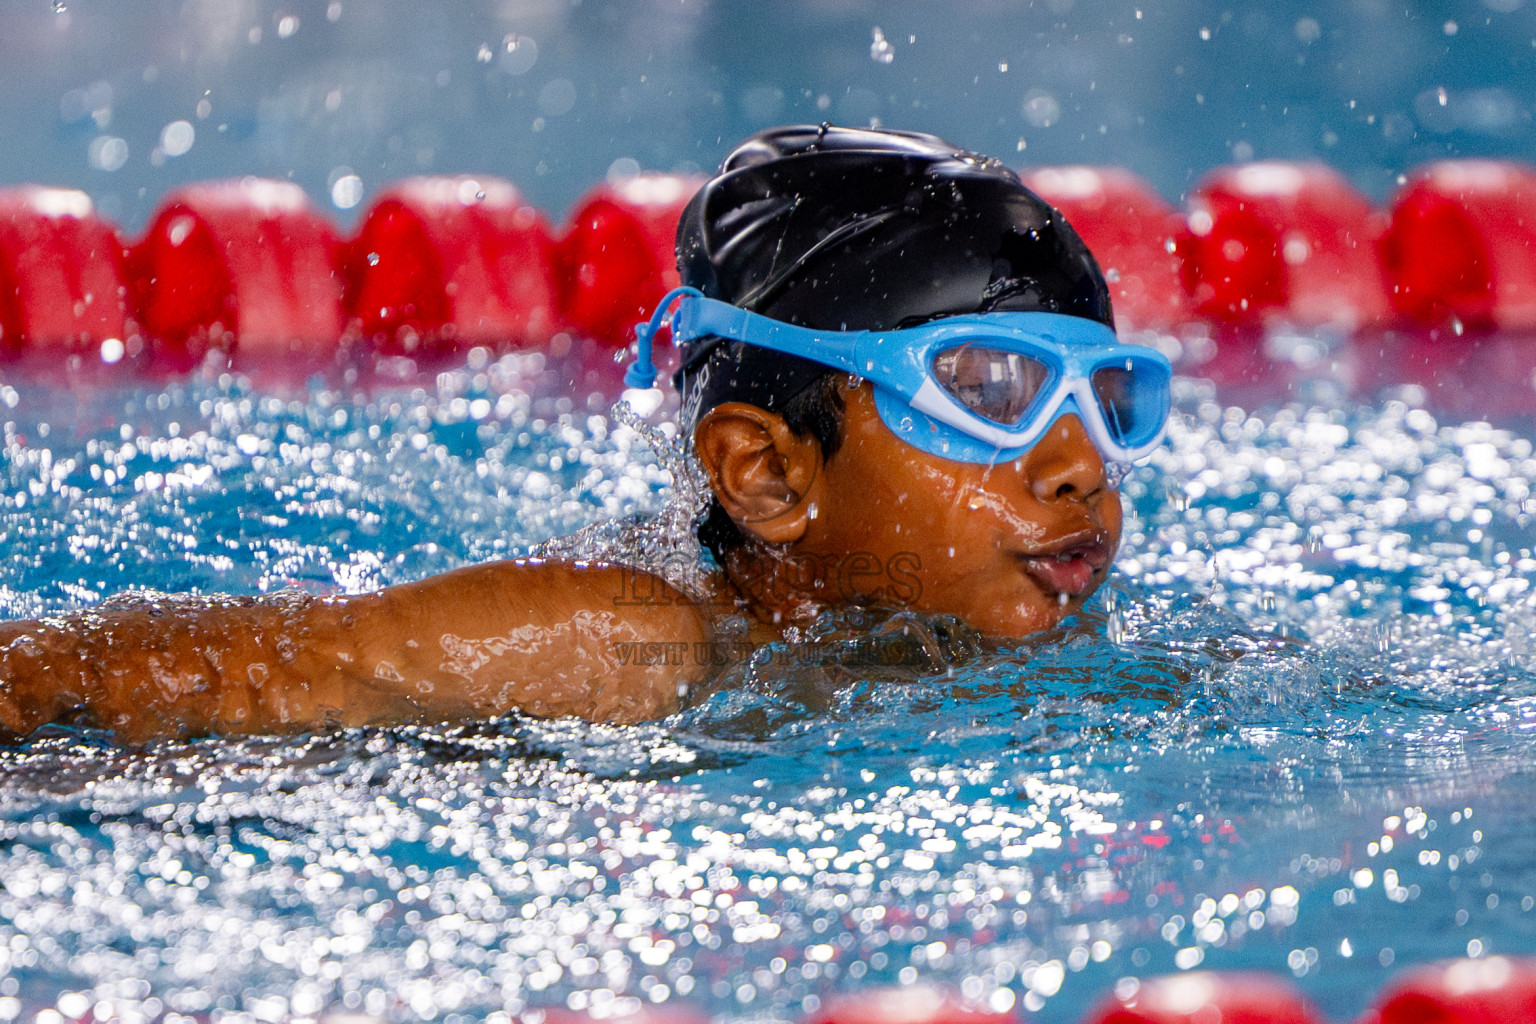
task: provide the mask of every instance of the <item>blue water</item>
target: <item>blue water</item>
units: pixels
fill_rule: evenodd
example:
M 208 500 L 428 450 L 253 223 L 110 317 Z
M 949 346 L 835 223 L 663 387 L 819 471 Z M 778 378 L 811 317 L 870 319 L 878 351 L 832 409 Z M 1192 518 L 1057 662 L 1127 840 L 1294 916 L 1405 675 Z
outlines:
M 355 1010 L 392 1020 L 480 1020 L 551 1004 L 606 1011 L 678 1001 L 726 1020 L 793 1020 L 834 993 L 915 981 L 950 985 L 977 1002 L 1068 1023 L 1117 984 L 1194 967 L 1282 972 L 1336 1020 L 1358 1013 L 1396 969 L 1439 957 L 1536 952 L 1536 599 L 1530 426 L 1465 420 L 1416 386 L 1353 396 L 1328 380 L 1236 406 L 1210 384 L 1182 379 L 1168 445 L 1126 482 L 1127 534 L 1111 585 L 1060 630 L 917 673 L 827 668 L 827 657 L 758 675 L 662 722 L 625 728 L 509 716 L 494 722 L 121 748 L 103 734 L 57 727 L 0 754 L 0 1020 L 111 1010 L 126 1021 L 198 1014 L 273 1021 Z M 561 397 L 536 359 L 476 357 L 468 365 L 405 381 L 258 383 L 233 375 L 174 384 L 12 380 L 0 390 L 6 438 L 0 469 L 0 608 L 8 618 L 85 607 L 124 589 L 355 592 L 521 551 L 600 517 L 660 508 L 668 478 L 598 399 Z

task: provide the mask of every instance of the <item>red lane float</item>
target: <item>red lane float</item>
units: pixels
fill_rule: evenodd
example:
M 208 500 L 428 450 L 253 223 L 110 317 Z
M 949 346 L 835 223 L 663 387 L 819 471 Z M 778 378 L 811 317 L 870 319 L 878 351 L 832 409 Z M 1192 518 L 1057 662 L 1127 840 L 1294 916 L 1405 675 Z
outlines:
M 675 235 L 680 214 L 703 179 L 661 174 L 641 174 L 597 187 L 580 201 L 572 214 L 570 230 L 560 244 L 562 310 L 568 323 L 577 331 L 616 349 L 632 343 L 634 323 L 648 318 L 655 303 L 680 281 L 675 266 Z
M 130 316 L 124 270 L 124 247 L 113 226 L 98 217 L 87 194 L 70 189 L 23 186 L 0 190 L 0 346 L 5 350 L 95 350 L 109 363 L 122 358 L 128 346 L 141 344 Z
M 111 225 L 96 217 L 84 193 L 31 186 L 0 190 L 0 350 L 97 347 L 109 363 L 145 344 L 167 368 L 196 361 L 209 347 L 258 355 L 306 350 L 324 354 L 361 335 L 384 351 L 554 343 L 550 354 L 563 359 L 578 338 L 598 343 L 581 349 L 573 373 L 611 377 L 607 351 L 630 344 L 633 326 L 677 280 L 673 254 L 675 224 L 698 179 L 646 173 L 595 188 L 575 207 L 569 229 L 555 242 L 546 221 L 505 181 L 488 177 L 421 178 L 398 183 L 381 194 L 347 246 L 292 183 L 252 180 L 193 184 L 170 194 L 142 240 L 125 255 Z M 1287 324 L 1345 331 L 1371 325 L 1395 313 L 1437 343 L 1452 333 L 1496 329 L 1515 335 L 1536 329 L 1536 169 L 1503 161 L 1446 161 L 1423 168 L 1398 192 L 1389 221 L 1328 167 L 1264 162 L 1218 169 L 1195 189 L 1183 220 L 1144 183 L 1123 169 L 1071 167 L 1035 169 L 1023 179 L 1072 221 L 1106 269 L 1121 327 L 1169 329 L 1200 316 L 1227 330 Z
M 194 184 L 173 192 L 154 218 L 144 238 L 130 251 L 129 273 L 141 324 L 148 335 L 195 359 L 205 348 L 238 349 L 242 354 L 286 354 L 299 349 L 316 354 L 336 349 L 345 325 L 337 232 L 311 205 L 303 190 L 290 182 L 247 179 Z
M 391 186 L 375 200 L 346 255 L 347 307 L 365 337 L 377 341 L 387 350 L 483 345 L 499 349 L 543 343 L 555 332 L 558 314 L 552 233 L 542 213 L 526 203 L 514 185 L 497 177 L 414 177 Z
M 834 997 L 821 1008 L 804 1018 L 800 1024 L 1019 1024 L 1018 1016 L 1010 1012 L 997 1012 L 962 1002 L 945 990 L 921 986 L 900 988 L 876 988 L 855 994 Z
M 1022 174 L 1024 184 L 1061 212 L 1089 246 L 1108 279 L 1117 324 L 1122 330 L 1134 328 L 1167 328 L 1191 319 L 1192 309 L 1181 280 L 1181 261 L 1174 244 L 1184 222 L 1176 210 L 1139 177 L 1124 169 L 1101 167 L 1061 167 L 1036 169 Z
M 1260 162 L 1216 169 L 1190 194 L 1187 227 L 1178 242 L 1183 258 L 1184 281 L 1197 312 L 1218 322 L 1261 321 L 1273 318 L 1304 326 L 1330 326 L 1346 332 L 1379 320 L 1388 313 L 1386 287 L 1377 249 L 1386 221 L 1338 172 L 1322 164 Z
M 1280 1024 L 1320 1024 L 1320 1018 L 1290 985 L 1270 975 L 1246 973 L 1219 974 L 1212 972 L 1195 972 L 1187 974 L 1149 979 L 1141 982 L 1132 992 L 1115 995 L 1085 1019 L 1084 1024 Z
M 1381 246 L 1395 308 L 1420 323 L 1437 327 L 1453 319 L 1474 330 L 1528 330 L 1536 327 L 1536 173 L 1528 166 L 1505 161 L 1460 160 L 1434 163 L 1415 171 L 1392 204 L 1391 224 Z
M 1377 1008 L 1363 1017 L 1359 1024 L 1506 1024 L 1536 1021 L 1536 961 L 1495 957 L 1467 959 L 1410 970 L 1402 979 L 1392 984 L 1377 1002 Z

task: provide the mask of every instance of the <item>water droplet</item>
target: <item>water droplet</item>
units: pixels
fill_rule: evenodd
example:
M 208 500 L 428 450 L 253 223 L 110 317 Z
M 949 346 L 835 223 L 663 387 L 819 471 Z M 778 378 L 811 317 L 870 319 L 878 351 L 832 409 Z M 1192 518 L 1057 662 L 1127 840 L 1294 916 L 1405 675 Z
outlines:
M 1117 608 L 1111 608 L 1107 616 L 1106 629 L 1107 638 L 1113 643 L 1118 644 L 1124 643 L 1128 634 L 1122 611 Z
M 1390 649 L 1391 643 L 1391 635 L 1390 626 L 1384 623 L 1377 623 L 1374 628 L 1375 639 L 1377 651 L 1384 654 Z
M 339 209 L 352 209 L 362 200 L 364 188 L 361 178 L 345 166 L 333 170 L 332 174 L 331 197 L 333 205 Z
M 369 252 L 366 257 L 367 261 L 370 266 L 377 266 L 380 261 L 380 255 L 376 252 Z
M 502 39 L 502 53 L 498 63 L 498 68 L 507 74 L 520 75 L 527 73 L 536 63 L 539 53 L 537 44 L 532 37 L 511 32 Z
M 188 121 L 178 120 L 165 125 L 160 134 L 160 147 L 166 156 L 175 157 L 186 154 L 192 147 L 195 141 L 195 128 Z
M 51 8 L 53 13 L 58 14 L 63 14 L 67 12 L 68 8 L 65 0 L 52 0 Z
M 1120 604 L 1120 596 L 1118 592 L 1112 589 L 1107 589 L 1101 593 L 1106 613 L 1106 635 L 1110 642 L 1117 644 L 1124 642 L 1127 632 L 1123 614 Z
M 886 39 L 881 28 L 877 26 L 872 29 L 872 41 L 870 49 L 871 59 L 878 63 L 889 64 L 893 62 L 895 54 L 893 45 Z
M 486 44 L 482 43 L 477 52 L 476 59 L 481 63 L 490 63 L 494 56 L 490 47 Z
M 1177 481 L 1171 481 L 1165 486 L 1168 499 L 1176 511 L 1183 512 L 1189 508 L 1191 501 L 1190 496 Z
M 1273 612 L 1276 606 L 1276 599 L 1273 593 L 1269 591 L 1264 591 L 1259 596 L 1259 608 L 1266 613 Z

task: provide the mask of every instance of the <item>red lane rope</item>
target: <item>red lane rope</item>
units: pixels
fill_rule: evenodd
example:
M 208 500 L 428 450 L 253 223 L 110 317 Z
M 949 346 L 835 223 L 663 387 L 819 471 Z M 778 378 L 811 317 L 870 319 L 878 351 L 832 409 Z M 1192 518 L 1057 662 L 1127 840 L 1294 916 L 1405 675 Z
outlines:
M 0 189 L 0 357 L 31 351 L 69 352 L 110 362 L 137 355 L 167 369 L 196 363 L 206 352 L 327 355 L 344 345 L 364 345 L 383 354 L 433 353 L 480 345 L 500 350 L 590 339 L 611 349 L 629 345 L 633 325 L 676 280 L 671 244 L 676 221 L 699 179 L 645 174 L 590 190 L 559 231 L 507 181 L 489 176 L 426 177 L 400 181 L 378 193 L 350 239 L 342 236 L 296 185 L 252 178 L 188 185 L 167 196 L 142 237 L 128 245 L 80 191 L 28 185 Z M 1121 329 L 1175 331 L 1191 323 L 1219 336 L 1261 333 L 1283 327 L 1351 334 L 1395 330 L 1439 340 L 1495 331 L 1536 330 L 1536 169 L 1512 162 L 1468 160 L 1434 163 L 1411 173 L 1385 209 L 1376 208 L 1337 172 L 1323 165 L 1270 162 L 1218 168 L 1198 183 L 1178 210 L 1132 173 L 1118 168 L 1064 167 L 1028 170 L 1025 181 L 1066 215 L 1104 265 Z
M 1221 972 L 1196 971 L 1170 976 L 1123 980 L 1080 1020 L 1083 1024 L 1324 1024 L 1325 1020 L 1284 976 L 1249 971 Z M 1453 961 L 1409 969 L 1393 980 L 1354 1024 L 1528 1024 L 1536 1019 L 1536 961 L 1494 957 Z M 1023 1024 L 1044 1002 L 1030 1002 L 1037 990 L 1031 988 L 1020 1006 L 1009 988 L 1000 989 L 985 1002 L 970 1001 L 953 990 L 918 984 L 896 988 L 876 987 L 860 992 L 838 994 L 800 1018 L 800 1024 Z M 670 1002 L 605 1019 L 623 1024 L 698 1024 L 705 1015 L 684 1003 Z M 544 1019 L 545 1024 L 594 1024 L 594 1016 L 562 1007 L 525 1012 L 526 1020 Z

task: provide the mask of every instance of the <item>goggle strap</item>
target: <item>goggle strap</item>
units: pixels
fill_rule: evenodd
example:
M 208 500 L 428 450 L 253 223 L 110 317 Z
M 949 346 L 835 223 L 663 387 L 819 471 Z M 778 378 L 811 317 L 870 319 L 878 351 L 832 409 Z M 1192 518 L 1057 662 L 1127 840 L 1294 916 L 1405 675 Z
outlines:
M 626 388 L 647 389 L 653 388 L 657 374 L 653 360 L 653 345 L 655 336 L 673 303 L 688 296 L 703 298 L 702 292 L 695 288 L 685 286 L 674 289 L 667 293 L 657 305 L 649 321 L 635 324 L 637 359 L 626 371 L 624 381 Z M 685 302 L 680 308 L 679 312 L 688 307 Z
M 680 345 L 702 337 L 711 336 L 731 341 L 752 343 L 776 351 L 782 351 L 782 346 L 776 343 L 777 323 L 735 306 L 700 296 L 697 300 L 682 302 L 674 323 L 674 342 Z
M 828 332 L 787 324 L 720 301 L 701 297 L 681 303 L 673 326 L 675 342 L 681 344 L 701 337 L 712 336 L 749 344 L 820 363 L 831 368 L 854 372 L 853 350 L 857 339 L 865 337 L 871 332 Z

